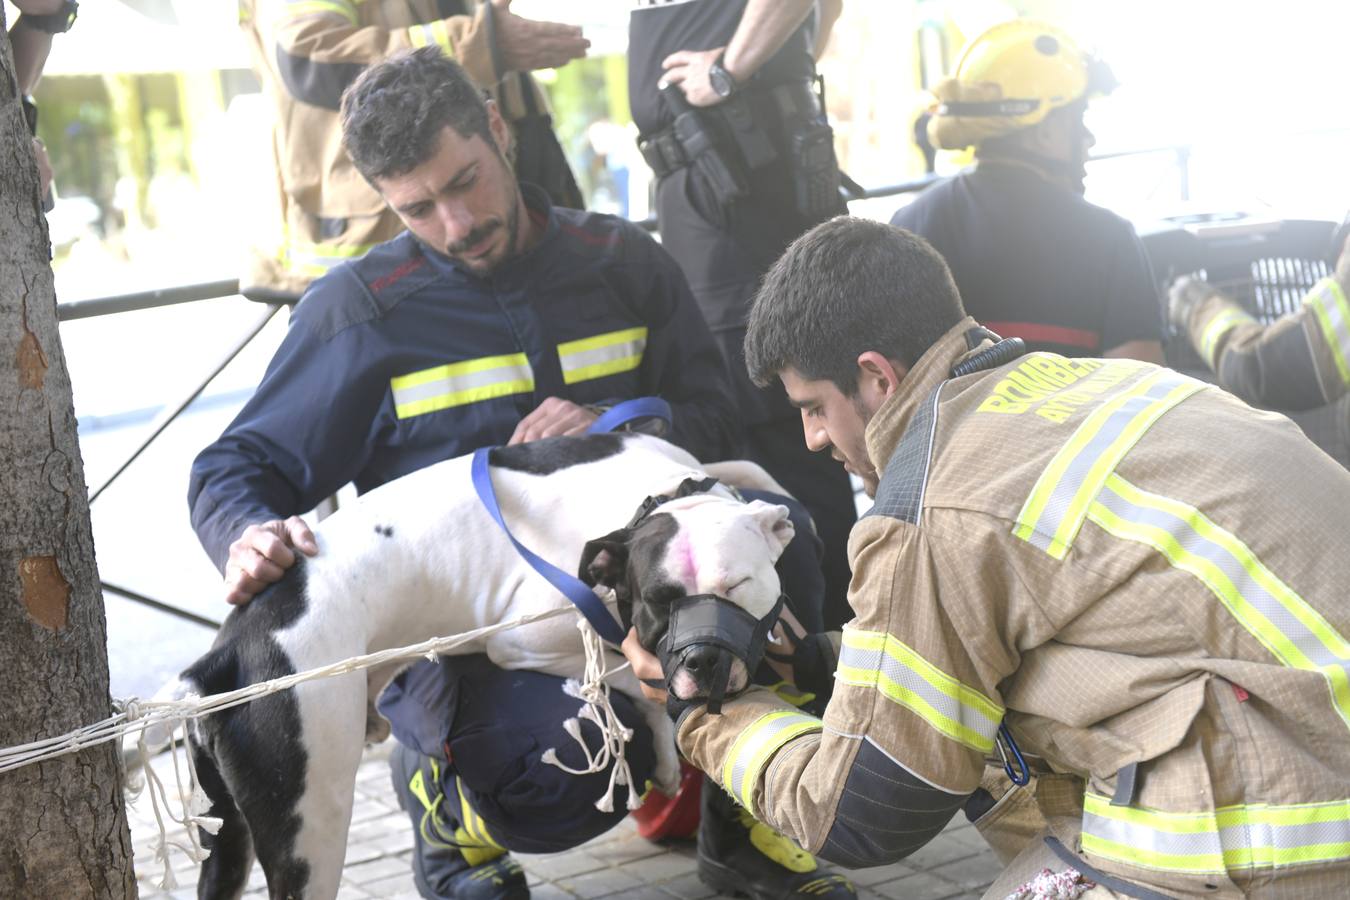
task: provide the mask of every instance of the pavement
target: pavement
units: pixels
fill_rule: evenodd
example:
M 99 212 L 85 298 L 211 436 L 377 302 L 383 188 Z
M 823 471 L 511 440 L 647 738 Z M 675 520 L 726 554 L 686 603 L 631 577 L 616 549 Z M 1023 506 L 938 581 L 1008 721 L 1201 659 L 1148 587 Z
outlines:
M 640 838 L 630 817 L 609 832 L 569 851 L 547 855 L 515 854 L 527 873 L 533 899 L 621 897 L 625 900 L 699 900 L 717 895 L 698 879 L 693 840 L 659 844 Z M 367 747 L 356 781 L 356 799 L 338 900 L 417 900 L 411 873 L 412 833 L 410 819 L 398 806 L 391 787 L 387 760 L 392 743 Z M 848 872 L 861 897 L 891 900 L 936 900 L 978 898 L 1002 868 L 987 845 L 960 813 L 942 834 L 899 864 Z M 127 803 L 140 897 L 149 900 L 188 900 L 196 897 L 197 866 L 183 853 L 170 851 L 177 886 L 167 892 L 157 887 L 164 874 L 151 849 L 159 834 L 147 791 Z M 261 870 L 255 863 L 244 898 L 264 898 L 268 895 Z M 165 753 L 154 760 L 155 769 L 166 785 L 174 783 L 172 758 Z M 168 831 L 169 841 L 186 844 L 186 836 L 180 827 Z

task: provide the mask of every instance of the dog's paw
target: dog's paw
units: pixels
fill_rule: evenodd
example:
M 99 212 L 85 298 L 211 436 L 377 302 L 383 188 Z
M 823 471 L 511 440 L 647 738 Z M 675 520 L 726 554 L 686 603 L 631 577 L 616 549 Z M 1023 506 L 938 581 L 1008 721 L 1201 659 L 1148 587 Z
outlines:
M 681 778 L 681 770 L 677 759 L 668 761 L 658 761 L 654 768 L 652 777 L 653 783 L 656 788 L 669 796 L 674 796 L 678 789 Z

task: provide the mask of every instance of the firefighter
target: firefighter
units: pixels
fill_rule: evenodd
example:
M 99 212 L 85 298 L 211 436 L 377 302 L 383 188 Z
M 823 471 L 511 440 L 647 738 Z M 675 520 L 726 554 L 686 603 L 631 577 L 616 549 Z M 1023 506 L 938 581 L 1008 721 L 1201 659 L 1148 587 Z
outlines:
M 1213 370 L 1220 385 L 1248 402 L 1286 411 L 1305 410 L 1337 401 L 1350 386 L 1350 271 L 1350 216 L 1337 232 L 1336 248 L 1339 252 L 1332 275 L 1317 282 L 1298 309 L 1265 326 L 1223 292 L 1201 280 L 1187 277 L 1178 280 L 1169 291 L 1170 313 L 1174 326 L 1187 337 L 1205 363 Z
M 314 278 L 400 234 L 405 226 L 349 161 L 342 147 L 338 110 L 341 93 L 365 67 L 400 50 L 435 45 L 462 64 L 476 84 L 496 100 L 513 131 L 512 158 L 519 178 L 544 188 L 555 205 L 580 208 L 585 204 L 552 130 L 546 99 L 528 71 L 559 66 L 584 55 L 589 44 L 578 27 L 525 19 L 510 12 L 508 0 L 342 0 L 240 0 L 240 24 L 248 41 L 254 67 L 274 108 L 272 150 L 278 180 L 260 214 L 258 236 L 251 245 L 241 292 L 255 300 L 293 302 Z
M 1115 87 L 1110 71 L 1061 30 L 1041 22 L 1019 19 L 994 26 L 969 43 L 952 76 L 934 88 L 939 105 L 927 128 L 934 145 L 952 151 L 974 146 L 976 167 L 929 188 L 893 215 L 891 222 L 923 236 L 945 257 L 970 314 L 1001 336 L 1023 338 L 1029 347 L 1072 355 L 1127 357 L 1162 363 L 1162 309 L 1145 251 L 1130 222 L 1084 199 L 1085 163 L 1094 138 L 1083 122 L 1089 99 Z
M 1253 409 L 1212 386 L 1142 361 L 1025 354 L 1018 339 L 997 340 L 965 313 L 950 273 L 930 244 L 900 228 L 841 217 L 807 232 L 771 269 L 751 311 L 745 357 L 757 382 L 779 377 L 801 414 L 807 446 L 829 451 L 861 476 L 876 504 L 850 536 L 854 621 L 839 635 L 800 640 L 793 660 L 800 688 L 834 678 L 833 697 L 818 719 L 753 688 L 712 714 L 697 700 L 666 699 L 684 753 L 757 817 L 826 859 L 849 867 L 889 864 L 920 848 L 963 807 L 1009 863 L 986 896 L 1002 898 L 1049 868 L 1068 897 L 1332 897 L 1350 893 L 1350 557 L 1343 544 L 1350 475 L 1310 444 L 1285 417 Z M 639 678 L 661 678 L 661 665 L 630 636 L 624 647 Z M 1018 782 L 1033 774 L 1035 787 L 1007 790 L 1011 779 L 988 779 L 985 760 L 1002 756 Z M 1031 810 L 1040 821 L 1036 833 L 999 827 Z

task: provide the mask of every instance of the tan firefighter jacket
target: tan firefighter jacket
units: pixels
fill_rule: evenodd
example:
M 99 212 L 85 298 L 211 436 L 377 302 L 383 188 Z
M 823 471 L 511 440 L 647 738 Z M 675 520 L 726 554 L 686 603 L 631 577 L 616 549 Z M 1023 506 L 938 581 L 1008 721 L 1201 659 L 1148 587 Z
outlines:
M 404 230 L 401 222 L 351 164 L 342 146 L 338 108 L 342 90 L 368 65 L 403 50 L 437 43 L 463 66 L 471 79 L 497 97 L 509 123 L 525 115 L 521 79 L 501 70 L 491 38 L 489 3 L 465 0 L 473 14 L 439 17 L 436 0 L 240 0 L 240 21 L 248 39 L 254 65 L 274 111 L 273 149 L 278 182 L 266 205 L 257 215 L 258 233 L 252 236 L 250 258 L 241 286 L 246 290 L 261 288 L 297 296 L 315 278 L 343 260 L 355 257 Z M 539 109 L 546 109 L 546 101 L 532 80 L 527 80 Z
M 1058 772 L 1080 776 L 1082 808 L 1056 836 L 1091 868 L 1172 896 L 1350 897 L 1350 545 L 1350 474 L 1319 451 L 1284 417 L 1252 409 L 1230 395 L 1167 369 L 1131 360 L 1068 359 L 1039 352 L 966 377 L 948 377 L 953 364 L 967 356 L 974 320 L 966 319 L 924 355 L 867 427 L 867 448 L 882 475 L 874 509 L 855 526 L 850 541 L 854 619 L 843 632 L 833 697 L 820 721 L 757 690 L 726 704 L 720 717 L 696 707 L 679 724 L 680 748 L 761 819 L 828 859 L 849 866 L 878 865 L 914 848 L 914 832 L 933 809 L 946 815 L 977 788 L 1004 721 L 1022 748 Z
M 1217 291 L 1196 305 L 1187 318 L 1186 329 L 1193 346 L 1217 376 L 1219 384 L 1246 401 L 1291 412 L 1331 403 L 1350 390 L 1350 305 L 1347 301 L 1346 286 L 1331 276 L 1314 285 L 1298 310 L 1264 326 L 1237 304 Z

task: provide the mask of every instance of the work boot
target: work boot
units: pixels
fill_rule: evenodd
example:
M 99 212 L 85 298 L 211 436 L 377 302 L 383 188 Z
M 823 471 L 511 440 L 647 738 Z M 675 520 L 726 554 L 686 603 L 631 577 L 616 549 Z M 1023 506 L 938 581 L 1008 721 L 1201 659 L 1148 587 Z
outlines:
M 702 796 L 701 820 L 698 835 L 698 867 L 700 880 L 721 893 L 747 896 L 755 900 L 779 900 L 797 896 L 842 900 L 854 900 L 856 893 L 849 879 L 825 868 L 789 838 L 755 819 L 710 779 L 705 779 Z
M 396 744 L 390 760 L 394 789 L 400 805 L 411 817 L 415 839 L 413 862 L 415 884 L 422 897 L 434 900 L 527 900 L 530 896 L 523 870 L 492 837 L 486 824 L 468 803 L 457 776 L 443 771 L 439 760 L 423 756 L 412 749 Z M 452 793 L 447 797 L 441 788 L 443 782 Z

